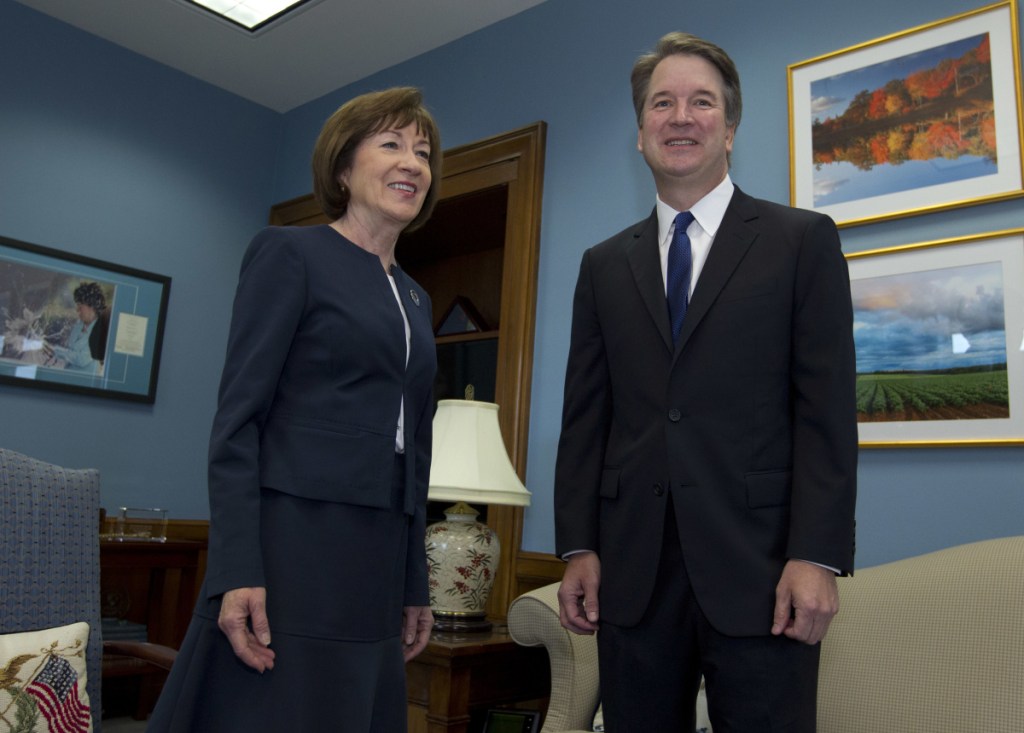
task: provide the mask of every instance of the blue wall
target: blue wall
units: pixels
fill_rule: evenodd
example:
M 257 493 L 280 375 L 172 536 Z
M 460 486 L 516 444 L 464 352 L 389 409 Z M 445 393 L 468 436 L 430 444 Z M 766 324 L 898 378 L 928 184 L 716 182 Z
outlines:
M 179 517 L 205 516 L 203 460 L 237 260 L 252 231 L 265 221 L 268 204 L 310 192 L 308 154 L 322 121 L 343 101 L 363 91 L 398 84 L 420 85 L 439 122 L 447 148 L 540 120 L 548 122 L 548 132 L 527 485 L 534 493 L 534 505 L 527 509 L 524 548 L 543 552 L 553 549 L 552 480 L 573 285 L 583 249 L 647 214 L 655 196 L 649 173 L 637 152 L 628 81 L 631 62 L 667 30 L 684 29 L 714 40 L 732 54 L 743 78 L 745 111 L 733 157 L 733 178 L 750 194 L 786 203 L 789 197 L 786 65 L 978 7 L 970 0 L 859 1 L 687 4 L 672 0 L 551 0 L 524 13 L 325 96 L 280 117 L 2 0 L 0 4 L 0 68 L 24 68 L 26 78 L 0 80 L 0 233 L 172 275 L 175 279 L 158 399 L 154 408 L 127 407 L 1 387 L 0 443 L 72 465 L 98 465 L 104 472 L 104 500 L 109 507 L 126 501 L 166 504 Z M 861 567 L 975 539 L 1024 533 L 1024 448 L 891 449 L 862 451 L 858 516 L 859 563 Z M 1024 217 L 1024 199 L 842 230 L 848 252 L 1019 226 Z M 113 141 L 117 156 L 108 156 L 100 134 L 111 124 L 140 147 L 125 155 L 126 140 Z M 62 150 L 28 118 L 37 115 L 66 134 Z M 28 148 L 23 139 L 35 134 L 46 140 Z M 12 93 L 20 120 L 8 120 Z
M 208 517 L 204 459 L 226 339 L 233 288 L 243 248 L 254 231 L 264 222 L 273 199 L 272 177 L 283 124 L 282 116 L 6 0 L 0 3 L 0 235 L 170 276 L 172 281 L 156 403 L 146 405 L 0 385 L 0 445 L 67 466 L 95 466 L 101 470 L 104 507 L 168 505 L 176 517 Z

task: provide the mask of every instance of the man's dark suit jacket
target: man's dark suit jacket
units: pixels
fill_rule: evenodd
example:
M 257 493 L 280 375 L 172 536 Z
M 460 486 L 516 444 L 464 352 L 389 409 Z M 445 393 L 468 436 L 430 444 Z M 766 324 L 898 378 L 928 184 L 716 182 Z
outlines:
M 391 507 L 398 417 L 403 398 L 406 481 L 403 508 L 413 519 L 409 542 L 405 605 L 428 605 L 427 570 L 424 541 L 426 500 L 432 433 L 432 389 L 436 360 L 430 300 L 425 291 L 397 267 L 392 270 L 412 332 L 407 365 L 405 325 L 381 261 L 326 225 L 313 227 L 270 227 L 255 237 L 243 260 L 210 448 L 209 479 L 211 526 L 206 592 L 212 598 L 236 587 L 265 586 L 260 533 L 260 488 L 266 487 L 305 499 L 385 509 Z
M 625 627 L 638 623 L 653 594 L 669 495 L 674 506 L 685 563 L 696 598 L 714 628 L 736 637 L 770 633 L 776 586 L 787 558 L 802 559 L 853 572 L 857 445 L 852 309 L 847 268 L 834 223 L 825 216 L 754 199 L 736 189 L 697 282 L 677 345 L 673 346 L 659 255 L 656 214 L 588 250 L 583 257 L 575 297 L 555 486 L 556 544 L 559 555 L 582 549 L 596 550 L 601 560 L 600 618 Z

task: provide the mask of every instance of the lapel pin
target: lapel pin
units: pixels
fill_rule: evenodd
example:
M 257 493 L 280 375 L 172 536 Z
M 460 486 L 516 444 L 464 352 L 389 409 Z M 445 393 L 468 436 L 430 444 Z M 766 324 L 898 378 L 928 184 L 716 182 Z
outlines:
M 417 307 L 421 306 L 420 305 L 420 300 L 418 294 L 415 290 L 410 290 L 409 294 L 412 300 Z

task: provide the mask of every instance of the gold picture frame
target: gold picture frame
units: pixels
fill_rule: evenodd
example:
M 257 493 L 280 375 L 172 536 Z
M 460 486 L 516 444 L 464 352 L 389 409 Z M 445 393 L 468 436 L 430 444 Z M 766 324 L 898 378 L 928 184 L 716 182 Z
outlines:
M 848 254 L 855 327 L 859 440 L 861 447 L 1024 445 L 1024 229 L 1014 229 Z
M 1016 0 L 1004 1 L 788 66 L 791 205 L 827 214 L 843 227 L 1016 197 L 1024 194 L 1024 178 L 1018 13 Z

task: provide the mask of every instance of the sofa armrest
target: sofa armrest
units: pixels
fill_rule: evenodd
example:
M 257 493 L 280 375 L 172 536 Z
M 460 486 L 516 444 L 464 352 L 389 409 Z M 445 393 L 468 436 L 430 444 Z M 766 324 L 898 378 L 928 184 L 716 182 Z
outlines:
M 569 731 L 591 731 L 600 695 L 596 637 L 570 633 L 560 625 L 557 598 L 558 582 L 524 594 L 513 601 L 508 612 L 507 622 L 510 634 L 517 643 L 524 646 L 544 646 L 548 653 L 551 669 L 551 694 L 547 713 L 541 733 L 565 733 Z

